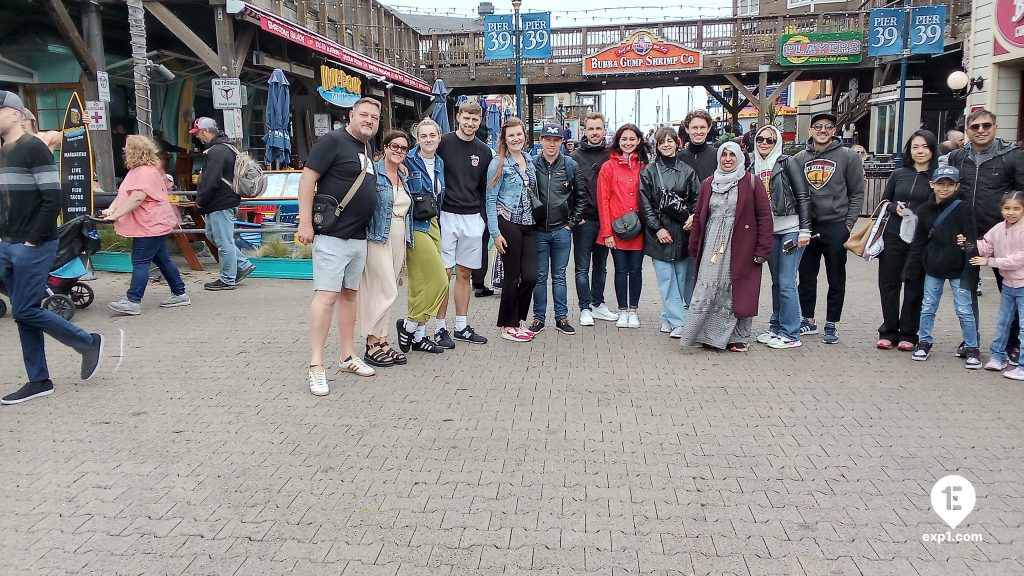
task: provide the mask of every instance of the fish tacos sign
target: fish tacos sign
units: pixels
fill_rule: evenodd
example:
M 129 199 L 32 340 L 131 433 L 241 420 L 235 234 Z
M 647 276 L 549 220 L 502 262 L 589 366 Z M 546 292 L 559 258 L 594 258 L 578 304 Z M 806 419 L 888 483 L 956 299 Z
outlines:
M 806 33 L 786 34 L 781 36 L 779 46 L 779 63 L 784 66 L 799 66 L 849 64 L 856 64 L 862 61 L 864 48 L 863 33 L 859 31 L 853 32 L 848 31 L 835 33 Z
M 613 45 L 584 58 L 583 75 L 627 74 L 697 70 L 701 69 L 703 65 L 702 52 L 684 47 L 677 43 L 661 39 L 652 33 L 645 31 L 638 31 L 621 43 Z

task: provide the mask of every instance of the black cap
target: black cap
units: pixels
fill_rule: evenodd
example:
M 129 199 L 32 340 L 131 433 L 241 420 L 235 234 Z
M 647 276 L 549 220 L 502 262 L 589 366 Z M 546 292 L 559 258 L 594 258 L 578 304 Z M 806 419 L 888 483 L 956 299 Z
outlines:
M 818 112 L 811 116 L 810 125 L 812 126 L 819 120 L 827 120 L 831 122 L 835 125 L 839 124 L 838 123 L 838 119 L 836 115 L 831 112 Z

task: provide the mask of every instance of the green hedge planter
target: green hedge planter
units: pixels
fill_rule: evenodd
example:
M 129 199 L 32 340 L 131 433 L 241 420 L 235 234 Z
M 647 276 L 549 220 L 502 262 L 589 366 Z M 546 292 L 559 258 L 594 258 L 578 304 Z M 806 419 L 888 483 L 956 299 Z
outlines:
M 103 271 L 129 273 L 132 272 L 131 254 L 126 252 L 114 252 L 98 251 L 91 256 L 91 261 L 92 265 L 95 270 Z
M 267 278 L 311 280 L 313 276 L 312 263 L 311 259 L 279 258 L 249 257 L 250 262 L 257 267 L 250 277 L 257 278 Z

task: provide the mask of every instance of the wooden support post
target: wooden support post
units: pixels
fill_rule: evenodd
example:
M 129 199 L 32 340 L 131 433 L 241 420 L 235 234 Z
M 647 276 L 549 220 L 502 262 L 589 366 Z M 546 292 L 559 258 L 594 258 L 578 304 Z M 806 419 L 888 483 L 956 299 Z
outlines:
M 147 11 L 159 21 L 177 38 L 181 41 L 219 77 L 221 73 L 220 60 L 217 53 L 210 49 L 208 45 L 192 31 L 191 27 L 185 24 L 164 5 L 154 1 L 147 1 L 144 5 Z
M 801 71 L 797 70 L 792 72 L 781 82 L 776 90 L 767 100 L 767 105 L 773 105 L 796 79 L 801 75 Z
M 244 27 L 237 37 L 235 43 L 235 50 L 233 59 L 236 64 L 238 74 L 243 69 L 248 58 L 249 50 L 256 34 L 257 28 L 251 25 Z
M 390 130 L 394 128 L 393 112 L 392 91 L 390 87 L 385 86 L 383 99 L 384 117 L 382 123 L 384 131 Z
M 90 138 L 92 146 L 96 172 L 95 177 L 104 191 L 115 191 L 111 134 L 108 126 L 107 130 L 90 131 Z M 89 44 L 89 49 L 92 54 L 101 55 L 105 54 L 100 7 L 93 3 L 82 4 L 83 33 Z M 96 78 L 85 73 L 88 78 L 85 90 L 86 100 L 99 100 L 96 83 Z M 101 57 L 96 60 L 97 71 L 105 71 L 106 67 L 105 60 Z
M 86 75 L 95 79 L 95 74 L 98 68 L 94 57 L 85 41 L 79 33 L 66 8 L 61 0 L 48 0 L 45 4 L 46 8 L 62 37 L 69 45 Z
M 431 37 L 431 54 L 432 66 L 434 74 L 435 80 L 439 75 L 439 51 L 438 38 L 436 34 L 432 34 Z
M 771 105 L 766 102 L 767 82 L 767 72 L 760 72 L 759 77 L 758 96 L 757 100 L 758 104 L 757 107 L 758 111 L 757 122 L 758 127 L 764 126 L 766 113 L 767 112 L 766 108 Z
M 760 99 L 732 74 L 725 74 L 724 76 L 747 100 L 755 105 L 755 107 L 759 107 Z

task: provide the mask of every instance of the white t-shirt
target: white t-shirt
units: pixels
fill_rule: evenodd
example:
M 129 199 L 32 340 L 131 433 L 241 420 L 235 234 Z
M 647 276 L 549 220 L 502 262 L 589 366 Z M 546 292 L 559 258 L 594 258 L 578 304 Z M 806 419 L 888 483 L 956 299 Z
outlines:
M 438 194 L 438 190 L 436 190 L 436 186 L 437 180 L 435 169 L 436 163 L 436 155 L 435 157 L 429 158 L 421 157 L 425 165 L 429 175 L 428 177 L 431 183 L 431 188 L 436 196 Z

